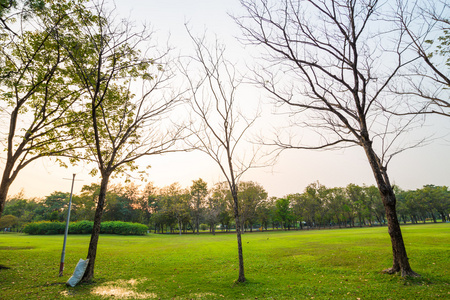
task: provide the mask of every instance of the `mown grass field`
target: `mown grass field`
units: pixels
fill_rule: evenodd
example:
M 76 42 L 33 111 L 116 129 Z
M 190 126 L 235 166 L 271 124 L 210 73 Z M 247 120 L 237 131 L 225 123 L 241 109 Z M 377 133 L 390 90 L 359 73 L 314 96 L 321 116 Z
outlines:
M 89 235 L 69 235 L 66 253 L 66 265 L 63 277 L 58 277 L 59 264 L 64 236 L 30 236 L 22 234 L 0 234 L 0 263 L 11 268 L 0 270 L 0 299 L 236 299 L 450 299 L 450 223 L 444 224 L 410 225 L 402 227 L 405 242 L 412 267 L 423 276 L 415 279 L 404 279 L 397 275 L 388 275 L 380 272 L 392 265 L 390 242 L 386 227 L 243 234 L 245 268 L 247 283 L 235 284 L 238 274 L 236 238 L 234 234 L 202 235 L 171 235 L 123 236 L 101 235 L 97 255 L 95 281 L 71 288 L 64 285 L 71 275 L 79 258 L 85 258 L 89 241 Z

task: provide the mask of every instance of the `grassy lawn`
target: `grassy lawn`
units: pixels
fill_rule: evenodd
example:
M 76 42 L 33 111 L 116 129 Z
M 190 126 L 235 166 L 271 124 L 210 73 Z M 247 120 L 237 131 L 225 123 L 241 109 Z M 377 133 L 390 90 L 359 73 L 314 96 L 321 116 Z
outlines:
M 142 237 L 101 235 L 97 255 L 95 281 L 89 284 L 82 284 L 74 288 L 67 287 L 65 283 L 71 275 L 79 258 L 85 258 L 89 241 L 89 235 L 69 235 L 66 253 L 66 265 L 63 277 L 58 277 L 59 264 L 64 236 L 29 236 L 21 234 L 0 234 L 0 263 L 11 268 L 0 270 L 0 299 L 229 299 L 440 299 L 450 299 L 450 223 L 443 224 L 409 225 L 402 228 L 412 268 L 423 276 L 416 279 L 403 279 L 399 276 L 382 274 L 382 270 L 392 266 L 390 242 L 386 227 L 287 232 L 249 233 L 243 235 L 245 270 L 248 282 L 241 284 L 234 283 L 238 276 L 238 266 L 236 238 L 234 234 L 202 235 L 160 235 L 150 234 Z

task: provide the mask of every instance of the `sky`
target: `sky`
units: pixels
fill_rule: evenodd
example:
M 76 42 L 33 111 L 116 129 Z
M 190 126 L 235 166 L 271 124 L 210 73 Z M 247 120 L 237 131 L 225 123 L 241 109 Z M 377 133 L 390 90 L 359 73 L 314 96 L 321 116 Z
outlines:
M 149 23 L 163 42 L 170 34 L 169 43 L 181 52 L 192 46 L 185 28 L 186 21 L 193 33 L 200 35 L 206 30 L 208 35 L 215 36 L 227 45 L 227 53 L 232 60 L 246 61 L 253 53 L 251 49 L 245 48 L 236 39 L 241 33 L 229 14 L 239 15 L 242 11 L 238 0 L 121 0 L 116 0 L 117 10 L 120 16 L 128 17 L 138 25 L 143 22 Z M 362 185 L 376 184 L 362 148 L 351 148 L 342 150 L 328 151 L 292 150 L 283 152 L 275 165 L 262 169 L 249 170 L 242 179 L 254 181 L 262 185 L 270 196 L 281 197 L 288 194 L 303 192 L 307 185 L 316 181 L 328 187 L 343 187 L 351 183 Z M 450 160 L 448 155 L 450 148 L 450 125 L 447 118 L 429 117 L 426 128 L 422 131 L 436 138 L 426 146 L 409 150 L 395 157 L 389 166 L 388 172 L 391 182 L 406 190 L 420 188 L 425 184 L 450 185 Z M 160 188 L 178 181 L 183 187 L 189 187 L 193 180 L 201 178 L 207 182 L 210 188 L 214 183 L 224 180 L 217 165 L 205 154 L 198 152 L 175 153 L 145 158 L 140 163 L 150 165 L 148 180 Z M 88 175 L 89 168 L 82 166 L 63 168 L 48 159 L 41 159 L 24 169 L 10 188 L 10 197 L 22 191 L 29 197 L 44 197 L 55 191 L 70 192 L 72 174 L 76 173 L 74 192 L 78 193 L 82 186 L 99 180 Z M 262 94 L 244 91 L 244 98 L 251 98 L 250 105 L 257 105 L 262 102 L 264 111 L 268 116 L 271 108 L 268 100 Z M 275 117 L 269 117 L 264 123 L 270 122 Z

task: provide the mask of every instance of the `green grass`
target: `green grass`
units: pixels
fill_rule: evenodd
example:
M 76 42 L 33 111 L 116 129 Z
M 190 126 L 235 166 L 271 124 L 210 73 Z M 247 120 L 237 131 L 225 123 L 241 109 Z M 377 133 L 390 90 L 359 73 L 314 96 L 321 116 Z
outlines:
M 423 276 L 415 279 L 404 279 L 397 275 L 388 275 L 380 272 L 392 265 L 390 242 L 386 227 L 288 232 L 252 233 L 243 235 L 245 268 L 247 283 L 235 284 L 238 275 L 237 246 L 235 234 L 201 235 L 169 235 L 125 236 L 101 235 L 97 255 L 95 281 L 89 284 L 82 284 L 74 288 L 67 287 L 65 283 L 71 275 L 79 258 L 85 258 L 89 241 L 89 235 L 69 235 L 66 253 L 66 266 L 63 277 L 58 277 L 59 265 L 63 236 L 31 236 L 19 234 L 0 234 L 0 263 L 11 268 L 0 270 L 0 299 L 120 299 L 359 299 L 450 299 L 450 223 L 444 224 L 411 225 L 402 227 L 403 234 L 412 268 Z

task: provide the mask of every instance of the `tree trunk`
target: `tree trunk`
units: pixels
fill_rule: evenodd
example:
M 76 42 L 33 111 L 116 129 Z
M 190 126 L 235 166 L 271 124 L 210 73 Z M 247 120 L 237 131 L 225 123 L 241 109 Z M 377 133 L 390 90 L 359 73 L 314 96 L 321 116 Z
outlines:
M 431 214 L 433 221 L 433 223 L 437 223 L 437 220 L 435 214 L 432 212 L 429 213 Z
M 438 212 L 440 213 L 442 219 L 442 223 L 445 223 L 446 221 L 446 216 L 444 212 L 442 211 Z
M 87 268 L 84 275 L 82 279 L 84 282 L 92 280 L 94 276 L 94 271 L 96 255 L 97 248 L 100 231 L 101 221 L 102 216 L 104 209 L 107 188 L 109 179 L 109 175 L 103 175 L 102 178 L 96 211 L 95 212 L 93 229 L 90 240 L 87 258 L 89 261 Z
M 244 263 L 242 246 L 241 233 L 241 227 L 239 215 L 238 202 L 237 192 L 235 190 L 231 192 L 233 197 L 234 203 L 234 214 L 236 226 L 236 231 L 238 247 L 239 269 L 238 283 L 239 282 L 244 282 L 246 281 L 244 273 Z
M 4 210 L 8 193 L 9 189 L 9 188 L 11 184 L 9 180 L 3 177 L 2 180 L 0 187 L 0 217 L 1 217 Z
M 5 168 L 2 175 L 2 178 L 0 186 L 0 218 L 2 215 L 5 207 L 6 201 L 8 195 L 9 189 L 12 183 L 18 172 L 17 171 L 13 173 L 14 162 L 13 162 L 11 158 L 7 158 L 7 160 L 5 164 Z
M 388 225 L 388 230 L 391 240 L 393 255 L 393 267 L 384 271 L 390 274 L 401 272 L 401 277 L 409 276 L 416 277 L 420 276 L 411 269 L 408 259 L 401 231 L 396 212 L 396 200 L 394 192 L 385 169 L 373 150 L 372 143 L 367 138 L 363 145 L 375 178 L 385 209 Z

